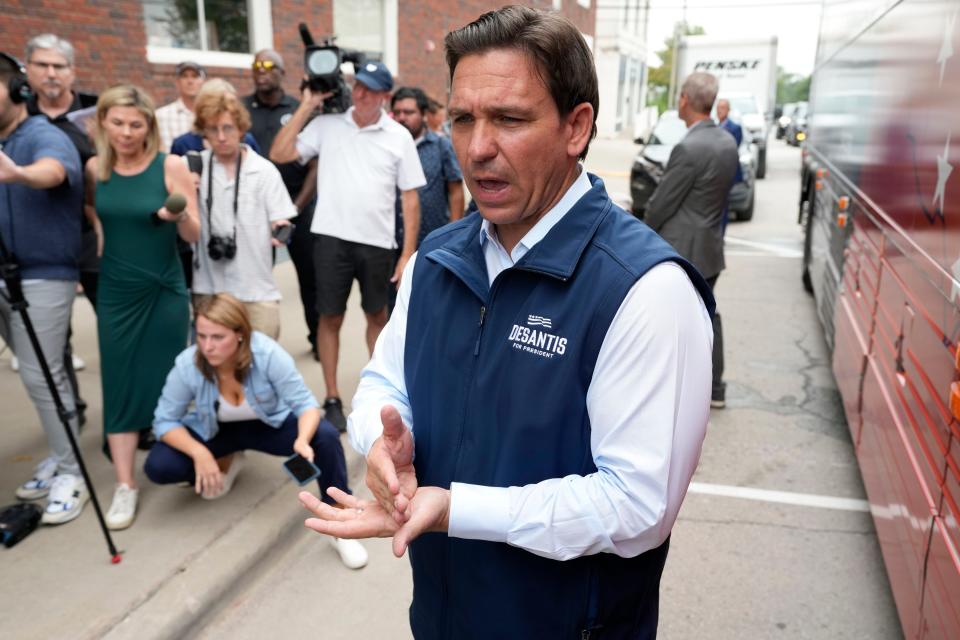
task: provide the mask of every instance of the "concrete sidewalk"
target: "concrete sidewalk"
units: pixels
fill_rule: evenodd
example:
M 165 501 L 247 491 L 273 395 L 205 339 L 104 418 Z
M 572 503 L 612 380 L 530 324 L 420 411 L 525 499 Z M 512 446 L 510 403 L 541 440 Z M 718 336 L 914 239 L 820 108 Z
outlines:
M 141 490 L 138 518 L 130 529 L 113 533 L 116 547 L 124 552 L 122 563 L 113 566 L 90 502 L 77 520 L 57 527 L 42 527 L 12 549 L 0 549 L 0 620 L 4 620 L 4 636 L 22 638 L 179 638 L 230 589 L 272 551 L 280 550 L 301 527 L 305 515 L 296 498 L 299 489 L 282 471 L 279 458 L 251 452 L 231 494 L 218 501 L 204 501 L 187 488 L 153 486 L 141 473 L 145 452 L 138 455 L 138 480 Z M 14 489 L 30 476 L 35 465 L 48 454 L 45 440 L 35 411 L 17 375 L 9 367 L 10 351 L 0 354 L 0 395 L 3 413 L 0 419 L 0 505 L 15 504 Z M 104 512 L 110 507 L 114 485 L 112 468 L 102 453 L 102 408 L 95 317 L 86 299 L 78 298 L 73 309 L 74 351 L 86 361 L 88 367 L 78 375 L 83 396 L 89 405 L 87 425 L 80 436 L 81 447 Z M 283 296 L 281 344 L 295 357 L 308 385 L 321 402 L 324 394 L 320 365 L 311 358 L 292 264 L 287 261 L 274 269 Z M 339 381 L 345 404 L 353 396 L 360 370 L 368 358 L 364 337 L 364 320 L 354 291 L 343 330 Z M 354 487 L 361 481 L 362 461 L 343 439 Z M 362 580 L 362 572 L 351 572 L 344 578 Z M 335 552 L 325 544 L 324 550 L 332 556 Z

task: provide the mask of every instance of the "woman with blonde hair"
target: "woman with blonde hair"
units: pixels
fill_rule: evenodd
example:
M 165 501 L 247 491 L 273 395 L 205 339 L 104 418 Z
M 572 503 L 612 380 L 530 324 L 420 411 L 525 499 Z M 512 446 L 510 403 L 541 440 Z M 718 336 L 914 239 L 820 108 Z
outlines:
M 254 450 L 281 456 L 297 454 L 316 464 L 322 472 L 317 479 L 322 499 L 333 504 L 326 491 L 330 486 L 349 492 L 344 454 L 337 429 L 327 420 L 322 420 L 319 405 L 296 368 L 293 358 L 268 336 L 253 330 L 244 305 L 230 294 L 218 294 L 204 298 L 196 307 L 196 344 L 180 353 L 168 375 L 155 412 L 153 426 L 157 441 L 145 462 L 145 475 L 158 484 L 190 482 L 197 493 L 208 499 L 220 498 L 230 490 L 242 464 L 243 450 Z M 357 541 L 333 539 L 333 545 L 346 566 L 358 569 L 366 564 L 368 554 Z
M 87 213 L 97 233 L 102 260 L 98 296 L 98 327 L 103 398 L 103 421 L 107 447 L 116 472 L 117 485 L 106 522 L 111 529 L 127 528 L 135 517 L 138 493 L 133 467 L 140 431 L 149 428 L 156 401 L 164 384 L 164 374 L 187 342 L 189 326 L 189 302 L 176 247 L 177 235 L 187 242 L 195 242 L 200 234 L 193 182 L 183 161 L 159 152 L 160 141 L 152 100 L 141 88 L 125 84 L 109 88 L 98 100 L 93 134 L 98 154 L 87 163 Z M 174 214 L 164 206 L 169 194 L 180 193 L 186 200 L 186 208 Z

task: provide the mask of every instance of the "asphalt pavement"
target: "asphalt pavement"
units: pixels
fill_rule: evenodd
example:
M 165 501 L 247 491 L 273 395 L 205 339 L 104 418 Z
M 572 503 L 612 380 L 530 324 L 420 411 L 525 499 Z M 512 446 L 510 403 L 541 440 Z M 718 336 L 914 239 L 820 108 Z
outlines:
M 713 412 L 699 470 L 675 528 L 661 590 L 661 638 L 900 638 L 897 618 L 813 302 L 800 286 L 801 229 L 795 224 L 800 152 L 771 140 L 768 177 L 759 182 L 754 220 L 730 225 L 727 234 L 727 269 L 718 281 L 717 296 L 725 331 L 729 407 Z M 413 595 L 408 562 L 393 557 L 387 541 L 367 541 L 371 563 L 359 572 L 346 569 L 323 538 L 303 528 L 296 487 L 283 475 L 277 458 L 253 453 L 231 494 L 216 503 L 200 500 L 187 489 L 152 486 L 142 475 L 141 512 L 132 529 L 114 534 L 124 554 L 122 563 L 112 566 L 90 505 L 76 522 L 39 530 L 14 549 L 1 550 L 0 619 L 15 638 L 410 638 L 405 611 Z M 14 502 L 13 491 L 46 453 L 40 426 L 17 376 L 8 369 L 9 352 L 0 354 L 0 397 L 4 398 L 0 432 L 0 489 Z M 111 469 L 101 453 L 99 369 L 93 313 L 80 298 L 74 308 L 74 348 L 89 364 L 79 377 L 91 410 L 81 443 L 105 509 L 112 493 Z M 309 357 L 292 268 L 287 261 L 274 271 L 283 293 L 281 342 L 295 358 L 316 395 L 324 393 L 319 365 Z M 594 140 L 587 168 L 601 176 L 618 202 L 628 197 L 627 176 L 636 147 L 626 140 Z M 351 396 L 366 356 L 362 317 L 354 291 L 344 328 L 340 378 L 345 401 Z M 353 486 L 361 492 L 363 462 L 347 447 Z

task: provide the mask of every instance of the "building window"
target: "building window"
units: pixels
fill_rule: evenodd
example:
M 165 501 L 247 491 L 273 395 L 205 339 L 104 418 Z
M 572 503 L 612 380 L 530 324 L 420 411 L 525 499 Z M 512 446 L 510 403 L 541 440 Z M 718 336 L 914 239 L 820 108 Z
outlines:
M 150 62 L 173 63 L 188 59 L 212 66 L 243 67 L 250 63 L 252 52 L 261 48 L 272 48 L 272 21 L 270 0 L 141 0 L 144 8 L 144 19 L 147 36 L 147 57 Z
M 242 53 L 250 53 L 250 41 L 247 0 L 143 0 L 148 45 L 208 51 L 222 51 Z
M 382 60 L 395 75 L 398 70 L 398 0 L 333 0 L 333 13 L 334 33 L 337 37 L 336 44 L 342 47 L 362 51 L 370 57 Z M 344 69 L 350 73 L 353 69 Z

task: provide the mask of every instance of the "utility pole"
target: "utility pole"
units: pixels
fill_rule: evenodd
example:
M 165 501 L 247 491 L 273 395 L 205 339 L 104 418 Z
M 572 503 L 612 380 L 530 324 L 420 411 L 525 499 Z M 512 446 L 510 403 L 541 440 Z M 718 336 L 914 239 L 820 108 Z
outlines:
M 671 69 L 671 73 L 668 98 L 668 109 L 676 109 L 677 98 L 676 94 L 679 81 L 679 71 L 677 61 L 678 46 L 681 35 L 686 29 L 687 23 L 686 8 L 687 10 L 687 0 L 683 1 L 682 20 L 675 25 L 673 39 Z

